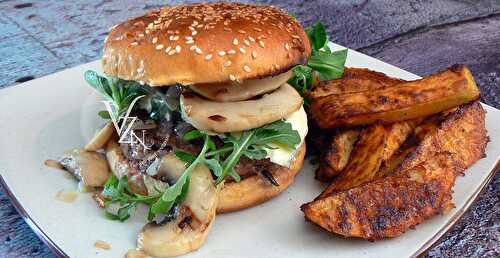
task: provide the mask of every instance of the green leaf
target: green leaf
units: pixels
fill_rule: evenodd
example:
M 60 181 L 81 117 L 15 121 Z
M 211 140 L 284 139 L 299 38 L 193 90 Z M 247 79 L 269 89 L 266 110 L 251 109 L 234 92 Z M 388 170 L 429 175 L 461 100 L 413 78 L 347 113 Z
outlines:
M 202 138 L 204 134 L 201 131 L 197 130 L 193 130 L 186 133 L 182 136 L 183 140 L 187 141 L 191 141 L 195 139 Z
M 317 22 L 314 26 L 315 27 L 310 27 L 306 29 L 306 32 L 308 36 L 311 43 L 312 48 L 314 51 L 318 51 L 324 47 L 327 43 L 328 39 L 326 30 L 324 26 L 321 22 Z
M 300 136 L 297 131 L 293 130 L 292 125 L 283 120 L 280 120 L 264 126 L 258 129 L 257 128 L 256 138 L 255 142 L 259 144 L 274 143 L 286 146 L 290 148 L 293 148 L 301 142 Z
M 106 119 L 111 119 L 111 117 L 109 113 L 107 112 L 109 111 L 103 110 L 102 110 L 98 112 L 98 114 L 101 118 Z
M 206 159 L 204 160 L 204 164 L 211 170 L 216 177 L 219 177 L 222 173 L 222 165 L 221 165 L 219 160 L 215 158 L 211 158 L 213 159 Z
M 347 55 L 347 49 L 343 50 L 337 51 L 330 54 L 319 52 L 318 54 L 311 56 L 308 62 L 308 66 L 319 73 L 321 81 L 328 80 L 339 79 L 343 75 L 344 67 Z
M 304 105 L 309 105 L 310 101 L 306 93 L 317 83 L 317 74 L 319 77 L 320 81 L 331 80 L 340 78 L 343 74 L 345 62 L 347 57 L 347 50 L 332 52 L 328 44 L 328 36 L 325 27 L 321 22 L 317 22 L 314 26 L 305 28 L 305 30 L 311 44 L 312 52 L 307 65 L 299 65 L 294 68 L 294 76 L 287 82 L 291 85 L 301 94 L 304 99 Z
M 189 164 L 189 165 L 183 173 L 178 179 L 175 184 L 166 189 L 161 196 L 156 202 L 151 205 L 149 213 L 149 219 L 151 219 L 158 214 L 163 213 L 167 213 L 170 211 L 174 204 L 182 202 L 184 199 L 187 193 L 189 185 L 189 177 L 191 173 L 198 164 L 203 161 L 205 154 L 208 150 L 209 135 L 203 135 L 204 139 L 204 143 L 202 149 L 194 161 Z
M 196 158 L 193 154 L 180 150 L 178 150 L 174 152 L 174 153 L 178 158 L 185 162 L 189 164 L 191 164 Z

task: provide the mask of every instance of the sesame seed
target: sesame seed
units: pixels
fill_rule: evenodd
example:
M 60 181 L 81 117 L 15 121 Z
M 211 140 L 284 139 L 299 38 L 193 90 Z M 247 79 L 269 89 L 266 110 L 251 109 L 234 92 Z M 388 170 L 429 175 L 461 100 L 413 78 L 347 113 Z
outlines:
M 146 36 L 142 33 L 138 34 L 139 37 L 143 37 Z
M 249 35 L 248 39 L 253 42 L 255 42 L 255 38 L 254 38 L 250 36 Z
M 178 53 L 180 53 L 181 49 L 181 47 L 182 46 L 178 45 L 175 47 L 175 51 Z
M 159 50 L 163 49 L 164 45 L 162 44 L 160 44 L 156 46 L 156 49 Z
M 196 46 L 195 51 L 197 54 L 202 54 L 203 53 L 201 49 L 197 47 Z
M 200 28 L 201 28 L 205 25 L 202 24 L 200 24 L 195 27 Z
M 301 38 L 297 35 L 292 35 L 291 37 L 294 38 L 299 39 Z
M 197 47 L 198 46 L 194 45 L 189 48 L 191 51 L 192 51 L 196 49 Z
M 259 28 L 254 28 L 255 31 L 261 32 L 263 30 Z
M 195 29 L 195 28 L 191 26 L 187 27 L 190 29 L 188 30 L 194 31 Z
M 231 81 L 235 81 L 236 79 L 236 77 L 234 75 L 230 74 L 229 73 L 229 78 Z
M 198 25 L 198 21 L 194 20 L 193 19 L 192 25 L 194 26 Z
M 192 33 L 192 37 L 193 36 L 197 35 L 198 32 L 195 30 L 196 31 L 192 31 L 191 35 Z
M 232 62 L 228 60 L 229 61 L 224 62 L 224 67 L 229 67 L 232 63 Z
M 213 55 L 212 54 L 208 54 L 205 56 L 205 60 L 207 60 L 207 61 L 212 59 Z
M 233 49 L 231 49 L 226 52 L 229 54 L 234 54 L 237 52 Z
M 226 52 L 224 51 L 219 51 L 218 54 L 220 56 L 225 56 L 226 54 Z
M 239 33 L 244 34 L 247 32 L 243 30 L 238 30 Z
M 239 42 L 237 38 L 234 38 L 233 43 L 232 41 L 233 45 L 238 45 Z
M 259 40 L 259 44 L 263 49 L 265 46 L 265 45 L 263 41 Z
M 150 32 L 150 30 L 146 29 L 145 32 L 145 34 L 149 34 Z
M 168 53 L 172 48 L 173 47 L 169 46 L 165 49 L 165 53 L 166 51 Z
M 247 65 L 246 64 L 243 68 L 244 71 L 247 72 L 251 72 L 251 68 Z
M 248 46 L 250 46 L 250 42 L 248 40 L 244 40 L 244 44 Z
M 224 30 L 228 32 L 231 32 L 232 30 L 230 28 L 226 27 L 224 27 Z
M 284 43 L 286 44 L 284 46 L 287 51 L 291 50 L 290 49 L 290 47 L 288 43 Z
M 176 51 L 174 50 L 172 50 L 168 52 L 168 55 L 172 55 L 176 53 Z
M 133 42 L 130 44 L 134 46 L 138 45 L 138 42 Z
M 192 40 L 184 42 L 187 44 L 192 44 L 195 42 Z
M 187 36 L 184 38 L 188 41 L 194 40 L 193 39 L 193 37 L 189 36 Z
M 239 48 L 240 52 L 243 54 L 247 53 L 246 52 L 244 48 Z
M 152 39 L 152 43 L 154 44 L 159 40 L 157 39 L 159 38 L 155 37 Z
M 252 54 L 251 54 L 254 60 L 255 59 L 257 58 L 257 53 L 254 51 L 252 51 Z

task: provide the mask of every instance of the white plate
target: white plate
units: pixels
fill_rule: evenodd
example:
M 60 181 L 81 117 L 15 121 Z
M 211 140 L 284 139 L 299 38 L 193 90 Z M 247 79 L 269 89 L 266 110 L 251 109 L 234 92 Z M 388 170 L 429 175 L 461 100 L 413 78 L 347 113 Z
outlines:
M 90 69 L 100 71 L 100 62 L 93 62 L 0 91 L 0 133 L 1 137 L 0 152 L 0 171 L 8 192 L 17 208 L 31 226 L 52 249 L 61 256 L 80 257 L 122 257 L 127 250 L 135 247 L 135 238 L 145 220 L 144 210 L 125 223 L 108 221 L 88 194 L 80 194 L 75 202 L 69 204 L 55 200 L 56 193 L 61 189 L 76 188 L 76 183 L 59 171 L 45 167 L 42 162 L 46 159 L 58 157 L 64 150 L 84 145 L 89 133 L 94 130 L 97 117 L 93 111 L 101 107 L 94 100 L 93 90 L 82 79 L 83 71 Z M 234 213 L 217 216 L 214 226 L 202 248 L 186 257 L 385 257 L 404 257 L 415 256 L 430 246 L 454 224 L 471 204 L 488 181 L 492 178 L 500 152 L 500 111 L 485 105 L 487 110 L 486 123 L 491 140 L 486 148 L 487 157 L 479 161 L 468 170 L 465 177 L 457 177 L 453 198 L 456 208 L 446 215 L 434 217 L 397 238 L 374 242 L 341 238 L 328 233 L 305 221 L 299 206 L 313 199 L 325 187 L 313 179 L 314 168 L 307 162 L 293 185 L 280 196 L 257 207 Z M 354 51 L 349 51 L 347 65 L 353 67 L 364 67 L 408 80 L 417 79 L 418 76 Z M 111 243 L 111 250 L 98 250 L 93 246 L 97 239 Z M 91 113 L 92 119 L 82 118 Z

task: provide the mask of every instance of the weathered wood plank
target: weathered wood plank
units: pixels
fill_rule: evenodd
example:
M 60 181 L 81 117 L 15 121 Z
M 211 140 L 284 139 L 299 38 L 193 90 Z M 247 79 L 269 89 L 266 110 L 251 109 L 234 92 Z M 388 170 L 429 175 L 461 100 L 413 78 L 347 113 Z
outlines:
M 320 0 L 303 1 L 281 0 L 261 0 L 256 2 L 276 5 L 296 14 L 306 26 L 320 19 L 327 25 L 333 41 L 361 51 L 421 75 L 432 73 L 454 63 L 464 63 L 470 66 L 483 92 L 483 101 L 500 108 L 500 51 L 500 0 L 470 0 L 455 1 L 451 0 L 430 1 L 414 0 L 403 1 L 383 0 L 340 0 L 336 1 Z M 44 1 L 16 0 L 0 0 L 0 87 L 13 84 L 17 79 L 27 76 L 37 77 L 99 58 L 103 41 L 109 27 L 132 16 L 140 15 L 148 10 L 158 8 L 162 1 L 148 0 L 108 0 L 96 1 L 82 0 L 68 1 L 48 0 Z M 500 253 L 498 229 L 500 221 L 500 175 L 497 175 L 486 191 L 463 218 L 427 256 L 434 257 L 477 257 L 494 256 Z M 0 257 L 53 257 L 48 248 L 43 245 L 20 218 L 0 188 Z M 173 5 L 182 1 L 167 1 Z

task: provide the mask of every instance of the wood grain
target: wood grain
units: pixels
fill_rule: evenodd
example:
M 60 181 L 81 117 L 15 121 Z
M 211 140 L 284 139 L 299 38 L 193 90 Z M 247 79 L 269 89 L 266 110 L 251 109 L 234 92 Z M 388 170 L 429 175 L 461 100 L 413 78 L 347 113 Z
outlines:
M 321 19 L 327 26 L 333 41 L 376 57 L 420 75 L 430 74 L 456 63 L 465 63 L 470 67 L 482 91 L 482 100 L 500 109 L 500 0 L 462 0 L 458 1 L 448 0 L 431 1 L 413 0 L 404 1 L 378 0 L 340 0 L 336 1 L 320 0 L 303 1 L 283 0 L 279 1 L 262 0 L 257 2 L 276 5 L 296 14 L 299 20 L 307 26 Z M 149 0 L 103 0 L 99 1 L 81 0 L 68 1 L 48 0 L 43 1 L 17 0 L 0 0 L 0 88 L 38 77 L 100 58 L 102 44 L 109 27 L 121 21 L 159 7 L 159 1 Z M 500 175 L 497 175 L 468 213 L 453 228 L 426 256 L 431 257 L 497 257 L 500 252 L 500 235 L 498 229 L 500 225 Z M 42 244 L 15 211 L 2 190 L 0 191 L 0 257 L 53 257 L 49 249 Z M 182 1 L 168 1 L 174 4 Z

